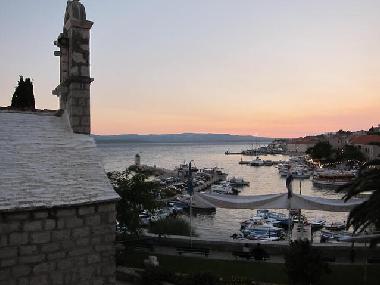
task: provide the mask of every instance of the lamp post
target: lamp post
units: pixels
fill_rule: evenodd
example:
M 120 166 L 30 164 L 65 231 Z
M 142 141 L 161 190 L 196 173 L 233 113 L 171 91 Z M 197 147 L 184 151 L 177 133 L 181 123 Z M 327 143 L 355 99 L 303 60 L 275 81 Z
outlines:
M 192 171 L 191 162 L 193 161 L 192 159 L 189 163 L 188 183 L 188 192 L 190 196 L 190 234 L 190 247 L 192 247 L 192 211 L 193 193 L 193 188 L 192 175 Z
M 289 244 L 291 241 L 291 213 L 290 215 L 291 207 L 290 202 L 293 194 L 292 187 L 293 176 L 292 175 L 292 170 L 290 166 L 289 165 L 288 174 L 286 180 L 286 186 L 288 193 L 288 230 L 288 234 Z

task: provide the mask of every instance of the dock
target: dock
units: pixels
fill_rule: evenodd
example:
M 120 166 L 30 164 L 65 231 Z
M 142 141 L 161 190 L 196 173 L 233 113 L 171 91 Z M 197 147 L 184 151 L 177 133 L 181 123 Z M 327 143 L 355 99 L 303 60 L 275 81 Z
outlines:
M 227 151 L 226 150 L 225 155 L 241 155 L 244 153 L 240 152 L 233 152 Z

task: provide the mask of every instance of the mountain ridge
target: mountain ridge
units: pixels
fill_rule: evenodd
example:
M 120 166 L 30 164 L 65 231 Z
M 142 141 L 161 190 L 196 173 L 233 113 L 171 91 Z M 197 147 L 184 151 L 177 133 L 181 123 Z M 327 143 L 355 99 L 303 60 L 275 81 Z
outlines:
M 116 143 L 120 142 L 159 143 L 170 143 L 213 142 L 249 142 L 253 143 L 260 142 L 269 142 L 273 140 L 273 138 L 253 136 L 249 135 L 216 134 L 210 133 L 182 133 L 180 134 L 149 134 L 145 135 L 133 134 L 109 135 L 93 135 L 96 142 L 101 143 Z

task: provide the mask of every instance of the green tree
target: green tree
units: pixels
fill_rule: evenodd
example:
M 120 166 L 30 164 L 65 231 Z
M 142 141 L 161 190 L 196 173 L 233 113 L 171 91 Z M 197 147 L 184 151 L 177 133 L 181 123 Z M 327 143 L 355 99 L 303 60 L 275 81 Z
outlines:
M 365 159 L 365 157 L 358 147 L 351 145 L 345 145 L 342 150 L 337 150 L 337 152 L 336 156 L 337 160 L 344 161 L 353 160 L 364 161 Z
M 318 284 L 322 275 L 322 274 L 331 272 L 330 271 L 327 263 L 322 260 L 321 255 L 319 250 L 311 246 L 310 241 L 296 241 L 291 243 L 285 255 L 285 266 L 288 276 L 290 284 L 297 285 L 301 285 Z
M 107 174 L 115 190 L 120 196 L 121 198 L 118 202 L 116 207 L 117 211 L 117 220 L 121 226 L 126 226 L 129 231 L 134 234 L 139 235 L 142 227 L 139 215 L 142 210 L 152 211 L 158 207 L 156 199 L 158 191 L 158 186 L 155 182 L 146 181 L 146 176 L 142 174 L 138 174 L 132 175 L 129 171 L 119 172 L 115 171 Z
M 20 76 L 20 79 L 17 86 L 12 98 L 11 107 L 17 109 L 27 109 L 34 110 L 35 108 L 35 100 L 33 92 L 33 84 L 30 79 L 31 78 L 26 78 L 25 82 L 22 76 Z
M 373 224 L 376 228 L 380 228 L 380 168 L 379 170 L 380 160 L 367 162 L 360 170 L 357 178 L 350 183 L 341 187 L 337 192 L 347 192 L 344 197 L 345 201 L 346 201 L 356 196 L 361 193 L 371 191 L 372 193 L 368 200 L 357 206 L 350 211 L 347 222 L 347 228 L 352 226 L 355 232 L 361 232 Z
M 306 153 L 310 155 L 313 159 L 325 160 L 330 159 L 333 153 L 333 149 L 330 143 L 326 141 L 321 141 L 314 145 L 315 146 L 308 149 L 307 149 Z

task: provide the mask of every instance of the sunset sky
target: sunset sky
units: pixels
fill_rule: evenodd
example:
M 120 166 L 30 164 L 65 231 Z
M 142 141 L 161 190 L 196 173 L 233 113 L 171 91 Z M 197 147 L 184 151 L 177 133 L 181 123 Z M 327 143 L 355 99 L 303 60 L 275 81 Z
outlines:
M 95 22 L 92 30 L 91 76 L 95 78 L 92 88 L 92 133 L 99 134 L 207 132 L 241 134 L 277 137 L 292 137 L 346 129 L 353 130 L 366 129 L 380 122 L 380 1 L 376 0 L 185 0 L 88 0 L 83 2 L 87 10 L 87 18 Z M 62 30 L 66 0 L 1 1 L 0 16 L 0 106 L 9 106 L 19 74 L 34 79 L 37 108 L 58 109 L 58 99 L 50 93 L 59 83 L 59 61 L 53 55 L 54 47 L 53 42 Z

